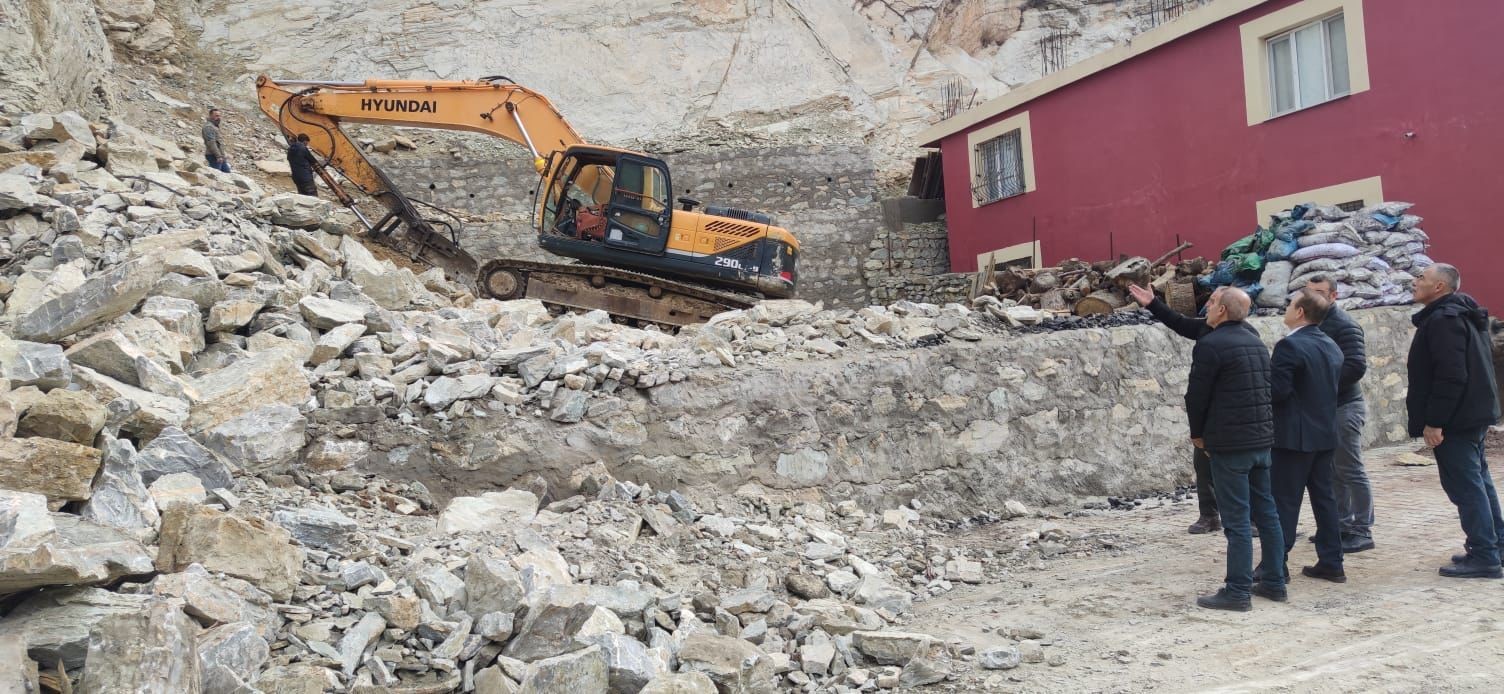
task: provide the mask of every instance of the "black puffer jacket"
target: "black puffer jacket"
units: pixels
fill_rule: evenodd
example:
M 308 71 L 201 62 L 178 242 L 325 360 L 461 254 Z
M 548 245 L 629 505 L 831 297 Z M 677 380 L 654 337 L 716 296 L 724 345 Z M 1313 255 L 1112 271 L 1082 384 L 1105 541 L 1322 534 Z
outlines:
M 1271 392 L 1271 361 L 1268 349 L 1251 325 L 1241 321 L 1225 322 L 1199 338 L 1193 351 L 1191 371 L 1185 399 L 1192 438 L 1201 438 L 1209 451 L 1240 451 L 1271 447 L 1274 442 L 1274 422 Z
M 1495 381 L 1488 334 L 1488 313 L 1469 296 L 1455 293 L 1438 299 L 1415 314 L 1411 319 L 1417 328 L 1408 357 L 1409 388 L 1406 399 L 1409 435 L 1419 437 L 1427 426 L 1440 428 L 1444 431 L 1461 431 L 1494 424 L 1499 420 L 1500 410 L 1494 387 Z
M 1343 356 L 1339 380 L 1338 404 L 1342 404 L 1363 398 L 1359 382 L 1366 373 L 1367 365 L 1364 332 L 1348 314 L 1339 307 L 1333 305 L 1327 317 L 1320 325 L 1320 330 L 1333 340 L 1339 348 Z

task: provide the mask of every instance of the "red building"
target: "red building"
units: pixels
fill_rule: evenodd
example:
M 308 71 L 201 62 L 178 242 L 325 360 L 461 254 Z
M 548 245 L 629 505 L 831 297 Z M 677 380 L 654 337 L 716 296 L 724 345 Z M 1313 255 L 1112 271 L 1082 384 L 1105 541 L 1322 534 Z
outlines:
M 1504 229 L 1504 2 L 1481 0 L 1215 0 L 1134 38 L 1132 42 L 1057 72 L 934 126 L 921 136 L 924 145 L 941 149 L 952 271 L 974 271 L 980 254 L 1037 240 L 1036 261 L 1049 265 L 1066 258 L 1103 259 L 1122 253 L 1156 256 L 1186 239 L 1209 258 L 1276 212 L 1295 203 L 1369 204 L 1383 200 L 1412 201 L 1432 239 L 1431 257 L 1460 267 L 1465 290 L 1498 312 L 1504 311 L 1504 272 L 1498 269 Z

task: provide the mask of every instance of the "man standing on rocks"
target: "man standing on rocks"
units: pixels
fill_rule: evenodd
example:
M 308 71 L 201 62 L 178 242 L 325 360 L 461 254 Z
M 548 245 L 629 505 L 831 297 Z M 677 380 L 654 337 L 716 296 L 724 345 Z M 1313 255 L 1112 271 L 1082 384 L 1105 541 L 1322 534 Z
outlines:
M 1425 306 L 1411 318 L 1416 327 L 1407 362 L 1409 387 L 1406 399 L 1409 435 L 1423 436 L 1426 444 L 1433 447 L 1441 485 L 1456 508 L 1466 537 L 1465 553 L 1452 556 L 1452 563 L 1439 569 L 1440 576 L 1463 578 L 1501 578 L 1501 547 L 1504 543 L 1504 519 L 1485 456 L 1484 445 L 1488 428 L 1500 419 L 1500 406 L 1493 387 L 1495 378 L 1487 335 L 1488 313 L 1469 296 L 1460 293 L 1461 275 L 1452 265 L 1437 263 L 1426 269 L 1413 285 L 1414 299 Z
M 1222 529 L 1211 471 L 1211 461 L 1207 450 L 1198 447 L 1193 449 L 1193 464 L 1200 516 L 1188 529 L 1189 534 L 1205 534 Z M 1156 319 L 1181 336 L 1193 340 L 1198 340 L 1212 330 L 1205 320 L 1182 315 L 1171 309 L 1148 288 L 1130 284 L 1129 291 L 1135 301 L 1150 311 Z M 1223 290 L 1219 287 L 1212 295 L 1211 300 L 1215 301 Z
M 299 194 L 308 196 L 317 197 L 317 189 L 314 178 L 314 168 L 317 162 L 316 158 L 308 147 L 309 137 L 306 133 L 299 133 L 290 144 L 287 153 L 287 160 L 289 164 L 291 176 Z
M 1367 370 L 1364 332 L 1346 312 L 1336 305 L 1337 295 L 1335 282 L 1324 275 L 1315 275 L 1306 283 L 1306 288 L 1324 296 L 1333 305 L 1318 328 L 1336 343 L 1343 356 L 1339 384 L 1339 391 L 1336 415 L 1338 443 L 1334 461 L 1334 488 L 1341 529 L 1341 544 L 1343 553 L 1357 553 L 1375 548 L 1371 528 L 1375 519 L 1371 485 L 1366 473 L 1362 456 L 1362 436 L 1367 413 L 1360 382 Z M 1313 543 L 1319 538 L 1311 535 Z
M 1283 565 L 1284 546 L 1270 483 L 1271 447 L 1274 442 L 1274 422 L 1271 397 L 1269 352 L 1255 329 L 1245 321 L 1252 305 L 1249 296 L 1238 288 L 1226 288 L 1214 294 L 1206 306 L 1206 324 L 1211 331 L 1196 341 L 1185 399 L 1192 444 L 1210 452 L 1212 477 L 1228 546 L 1225 585 L 1214 594 L 1196 599 L 1202 608 L 1241 611 L 1251 610 L 1251 593 L 1276 599 L 1285 594 L 1284 580 L 1272 571 L 1263 576 L 1260 585 L 1253 585 L 1252 523 L 1258 524 L 1264 566 Z
M 1270 376 L 1274 419 L 1274 442 L 1271 481 L 1284 542 L 1285 557 L 1294 546 L 1302 499 L 1308 491 L 1316 524 L 1318 563 L 1302 570 L 1305 576 L 1346 583 L 1337 503 L 1333 490 L 1333 460 L 1338 441 L 1336 412 L 1343 355 L 1334 341 L 1317 327 L 1325 320 L 1332 303 L 1315 291 L 1302 288 L 1292 295 L 1283 320 L 1290 333 L 1274 346 Z M 1255 575 L 1277 572 L 1288 582 L 1284 557 L 1278 564 L 1262 563 Z M 1285 593 L 1281 590 L 1267 598 L 1285 600 Z
M 228 173 L 230 170 L 219 128 L 221 120 L 221 111 L 216 108 L 211 108 L 202 130 L 202 135 L 204 142 L 206 162 L 213 168 Z

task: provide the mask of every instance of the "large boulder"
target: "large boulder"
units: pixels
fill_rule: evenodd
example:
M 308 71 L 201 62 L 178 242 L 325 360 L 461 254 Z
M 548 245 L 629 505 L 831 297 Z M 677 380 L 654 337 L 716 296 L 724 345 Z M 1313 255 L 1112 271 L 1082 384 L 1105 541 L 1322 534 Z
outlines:
M 199 564 L 192 564 L 180 573 L 158 575 L 151 583 L 151 592 L 156 595 L 183 599 L 185 612 L 205 626 L 243 622 L 255 625 L 259 634 L 265 637 L 274 635 L 280 622 L 275 612 L 272 597 L 244 580 L 228 576 L 214 576 Z
M 206 490 L 226 488 L 233 484 L 233 475 L 229 466 L 216 454 L 195 441 L 179 428 L 170 427 L 165 429 L 135 456 L 135 463 L 144 483 L 149 486 L 162 476 L 177 473 L 188 473 L 199 479 Z
M 154 321 L 172 336 L 181 361 L 205 348 L 205 328 L 200 305 L 190 298 L 171 296 L 152 296 L 143 303 L 140 316 Z M 149 353 L 165 351 L 167 346 L 158 338 L 151 341 L 157 345 L 144 342 L 137 342 Z
M 435 411 L 444 410 L 456 401 L 480 398 L 490 393 L 496 382 L 494 378 L 486 375 L 474 374 L 456 377 L 443 376 L 432 382 L 424 392 L 424 402 Z
M 289 193 L 270 196 L 263 199 L 256 210 L 275 224 L 288 227 L 305 228 L 317 226 L 331 215 L 333 207 L 331 202 L 319 198 Z
M 236 622 L 214 627 L 203 632 L 197 639 L 197 660 L 204 691 L 211 693 L 240 691 L 253 680 L 270 657 L 269 644 L 258 632 L 256 625 L 246 622 Z
M 640 690 L 639 694 L 717 694 L 718 691 L 713 681 L 705 674 L 698 672 L 684 672 L 661 675 L 656 677 Z
M 141 539 L 153 538 L 161 517 L 134 463 L 135 451 L 129 440 L 109 439 L 104 443 L 102 463 L 91 496 L 79 512 L 83 518 L 104 526 L 116 528 Z
M 0 173 L 0 211 L 11 210 L 20 210 L 43 207 L 48 199 L 38 194 L 28 179 L 20 175 Z
M 34 438 L 0 439 L 0 488 L 42 494 L 52 501 L 84 500 L 90 497 L 92 480 L 101 462 L 101 451 L 93 448 L 51 439 Z
M 302 545 L 345 555 L 352 548 L 359 526 L 356 521 L 333 509 L 313 507 L 277 510 L 273 515 L 273 520 L 291 533 Z
M 0 634 L 0 691 L 9 692 L 19 692 L 28 694 L 41 691 L 38 679 L 38 669 L 36 663 L 27 656 L 25 642 L 19 634 Z
M 72 379 L 70 364 L 64 353 L 63 348 L 57 345 L 8 339 L 0 334 L 0 378 L 8 379 L 12 388 L 34 385 L 43 390 L 66 387 Z
M 146 442 L 160 434 L 165 428 L 182 426 L 188 420 L 188 403 L 176 397 L 157 394 L 119 381 L 96 372 L 86 367 L 76 366 L 74 370 L 77 382 L 100 402 L 126 401 L 130 406 L 129 416 L 121 423 L 121 429 Z
M 248 473 L 254 474 L 262 471 L 283 469 L 294 460 L 305 445 L 307 421 L 297 408 L 286 404 L 274 404 L 258 408 L 228 421 L 202 434 L 199 439 L 206 447 L 239 466 Z
M 48 516 L 51 530 L 40 529 L 32 519 L 25 535 L 0 545 L 0 596 L 40 587 L 64 585 L 86 585 L 113 581 L 125 576 L 147 575 L 152 571 L 152 556 L 140 543 L 114 529 L 97 525 L 70 514 L 54 513 Z M 15 492 L 0 492 L 0 519 L 4 519 L 6 499 Z
M 749 694 L 775 691 L 775 667 L 772 660 L 754 645 L 747 641 L 706 631 L 695 631 L 687 637 L 678 655 L 681 671 L 703 672 L 723 691 L 745 692 Z
M 438 528 L 444 533 L 484 532 L 494 530 L 510 530 L 527 526 L 537 513 L 538 497 L 529 491 L 512 489 L 502 492 L 488 492 L 478 497 L 455 497 L 440 515 Z
M 141 387 L 136 364 L 136 358 L 146 356 L 145 352 L 119 330 L 111 328 L 79 341 L 66 350 L 65 356 L 71 363 L 89 368 L 99 373 L 132 386 Z
M 293 349 L 276 348 L 255 353 L 228 366 L 194 380 L 193 384 L 199 394 L 199 400 L 193 404 L 187 428 L 194 432 L 205 432 L 261 408 L 274 405 L 297 406 L 307 401 L 310 394 L 309 382 L 301 365 L 305 359 Z
M 202 691 L 196 646 L 198 626 L 183 613 L 181 601 L 152 597 L 140 613 L 111 615 L 101 620 L 90 635 L 84 671 L 77 690 L 81 694 L 96 694 L 168 692 L 195 694 Z
M 176 573 L 197 562 L 210 571 L 220 572 L 246 580 L 280 601 L 288 600 L 298 583 L 304 552 L 293 546 L 287 531 L 261 518 L 242 518 L 202 506 L 179 505 L 164 511 L 156 566 L 159 571 Z
M 525 591 L 520 575 L 505 556 L 491 549 L 483 549 L 471 555 L 465 570 L 465 586 L 467 597 L 467 611 L 476 615 L 498 612 L 514 614 L 522 607 Z
M 528 667 L 519 691 L 524 694 L 562 694 L 568 692 L 608 692 L 608 667 L 604 652 L 596 645 L 581 650 L 533 662 Z
M 154 254 L 132 260 L 90 277 L 81 287 L 43 303 L 18 319 L 13 327 L 15 335 L 23 339 L 44 342 L 55 342 L 80 331 L 122 315 L 134 309 L 163 275 L 164 265 L 159 256 Z
M 29 597 L 9 612 L 0 622 L 0 634 L 20 634 L 27 644 L 28 655 L 45 669 L 55 671 L 60 662 L 72 673 L 83 667 L 90 634 L 96 625 L 107 616 L 119 614 L 136 614 L 142 612 L 150 596 L 119 593 L 92 587 L 70 587 L 43 590 Z
M 309 296 L 300 300 L 298 304 L 300 312 L 309 325 L 320 330 L 329 330 L 341 325 L 365 322 L 366 309 L 361 306 L 333 299 Z
M 17 435 L 43 437 L 87 446 L 92 445 L 96 436 L 107 422 L 107 409 L 90 395 L 79 391 L 70 391 L 59 388 L 51 391 L 39 401 L 31 406 L 19 421 Z

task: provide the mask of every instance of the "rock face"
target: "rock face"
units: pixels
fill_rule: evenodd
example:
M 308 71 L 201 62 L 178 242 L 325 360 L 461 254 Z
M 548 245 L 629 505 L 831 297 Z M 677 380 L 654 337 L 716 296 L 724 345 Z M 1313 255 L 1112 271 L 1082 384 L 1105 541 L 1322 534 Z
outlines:
M 100 464 L 101 452 L 97 449 L 45 438 L 0 439 L 0 480 L 0 489 L 33 492 L 45 495 L 49 500 L 83 500 L 90 496 L 92 479 Z
M 179 692 L 195 694 L 201 691 L 196 642 L 198 628 L 182 611 L 180 601 L 154 599 L 147 602 L 142 613 L 126 615 L 112 615 L 101 620 L 90 636 L 84 672 L 78 690 L 81 694 Z
M 259 518 L 244 519 L 203 507 L 175 506 L 163 514 L 159 554 L 155 564 L 159 571 L 170 572 L 180 571 L 197 562 L 211 571 L 217 571 L 249 581 L 278 600 L 288 599 L 297 583 L 304 553 L 290 544 L 290 536 L 286 531 Z

